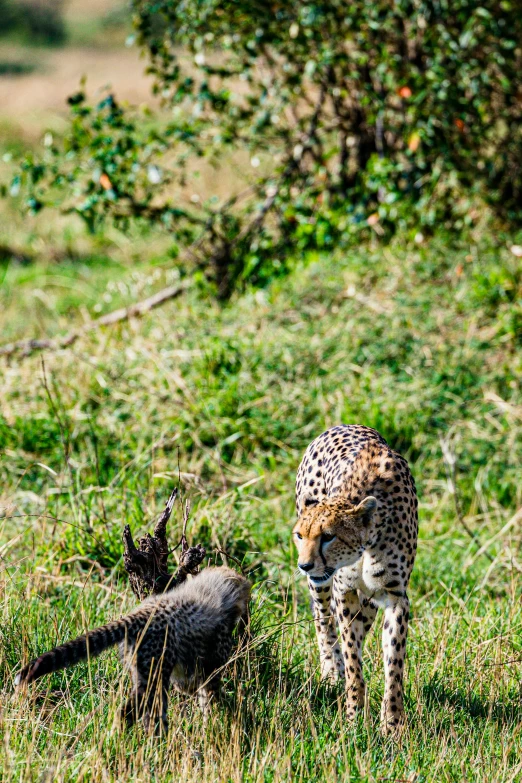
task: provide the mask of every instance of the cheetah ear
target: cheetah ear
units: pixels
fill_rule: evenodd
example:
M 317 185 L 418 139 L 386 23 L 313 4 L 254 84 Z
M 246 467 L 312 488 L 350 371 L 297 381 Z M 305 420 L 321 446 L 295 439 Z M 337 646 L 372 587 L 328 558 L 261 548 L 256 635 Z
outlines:
M 372 496 L 367 496 L 360 504 L 354 508 L 352 513 L 363 526 L 369 525 L 377 508 L 377 502 L 376 498 Z

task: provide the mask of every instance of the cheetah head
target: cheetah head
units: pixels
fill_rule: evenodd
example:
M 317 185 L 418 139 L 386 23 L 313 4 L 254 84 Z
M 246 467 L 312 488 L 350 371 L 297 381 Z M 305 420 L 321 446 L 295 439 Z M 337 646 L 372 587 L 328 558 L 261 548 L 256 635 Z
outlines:
M 306 574 L 316 584 L 328 581 L 339 568 L 353 564 L 361 557 L 366 542 L 371 521 L 377 505 L 376 498 L 369 496 L 356 506 L 349 505 L 345 499 L 336 497 L 329 498 L 317 504 L 304 509 L 293 530 L 293 537 L 298 550 L 298 566 L 302 574 Z

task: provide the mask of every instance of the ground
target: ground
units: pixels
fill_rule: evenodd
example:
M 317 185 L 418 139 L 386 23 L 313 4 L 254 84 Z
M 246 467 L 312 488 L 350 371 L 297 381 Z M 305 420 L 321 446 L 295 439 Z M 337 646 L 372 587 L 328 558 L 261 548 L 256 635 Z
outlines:
M 443 234 L 416 245 L 405 241 L 295 259 L 295 272 L 262 291 L 250 291 L 220 309 L 196 284 L 181 297 L 139 320 L 91 334 L 68 350 L 0 361 L 0 780 L 115 781 L 424 781 L 518 781 L 522 774 L 522 558 L 520 461 L 522 456 L 521 271 L 509 244 L 521 239 L 479 231 L 455 248 Z M 358 422 L 375 428 L 409 460 L 419 491 L 420 540 L 410 591 L 412 610 L 407 656 L 405 703 L 409 722 L 399 744 L 380 737 L 378 729 L 382 684 L 379 616 L 367 642 L 364 667 L 371 703 L 354 728 L 346 726 L 342 690 L 319 684 L 318 657 L 305 580 L 295 575 L 296 557 L 292 542 L 295 473 L 306 445 L 328 425 Z M 123 695 L 119 663 L 115 652 L 42 683 L 28 700 L 14 695 L 12 683 L 20 662 L 135 605 L 121 563 L 123 525 L 129 522 L 134 533 L 149 529 L 179 477 L 192 504 L 189 540 L 206 544 L 212 562 L 221 562 L 220 548 L 239 558 L 254 583 L 252 647 L 226 680 L 227 699 L 204 728 L 199 711 L 172 701 L 170 737 L 161 742 L 119 732 L 115 720 Z M 3 340 L 62 333 L 81 322 L 175 282 L 181 274 L 168 254 L 168 237 L 131 231 L 88 238 L 78 225 L 47 216 L 21 218 L 9 207 L 0 236 L 20 249 L 19 261 L 0 264 L 0 332 Z M 180 534 L 181 514 L 170 523 L 173 543 Z M 2 149 L 12 148 L 18 138 L 10 130 Z

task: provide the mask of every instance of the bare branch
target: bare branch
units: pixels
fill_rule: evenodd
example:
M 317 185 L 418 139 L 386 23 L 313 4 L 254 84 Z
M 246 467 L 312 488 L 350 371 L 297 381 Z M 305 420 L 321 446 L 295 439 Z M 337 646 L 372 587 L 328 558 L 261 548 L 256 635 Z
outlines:
M 176 487 L 172 492 L 165 506 L 165 508 L 154 528 L 154 535 L 157 537 L 164 537 L 166 534 L 166 527 L 171 516 L 175 501 L 178 496 L 178 488 Z
M 187 285 L 179 285 L 166 287 L 150 297 L 144 300 L 114 311 L 89 322 L 80 328 L 55 339 L 33 339 L 17 341 L 0 347 L 0 356 L 11 356 L 18 353 L 23 356 L 27 356 L 39 350 L 56 350 L 70 346 L 82 336 L 103 326 L 108 326 L 137 317 L 141 317 L 149 311 L 178 296 L 186 290 Z

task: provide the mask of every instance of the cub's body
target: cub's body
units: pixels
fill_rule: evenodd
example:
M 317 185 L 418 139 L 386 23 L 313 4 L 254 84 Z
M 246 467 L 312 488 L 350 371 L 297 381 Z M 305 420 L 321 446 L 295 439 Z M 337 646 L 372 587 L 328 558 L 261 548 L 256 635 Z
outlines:
M 168 688 L 172 685 L 186 693 L 198 693 L 203 708 L 217 691 L 222 667 L 228 662 L 233 643 L 232 632 L 239 620 L 247 617 L 250 586 L 247 580 L 230 568 L 206 568 L 200 574 L 171 591 L 147 598 L 129 615 L 91 632 L 42 655 L 23 669 L 17 677 L 16 684 L 28 683 L 48 673 L 69 667 L 81 660 L 98 655 L 109 647 L 119 644 L 122 656 L 133 680 L 133 691 L 121 715 L 129 725 L 143 715 L 146 725 L 161 721 L 160 728 L 167 729 Z

